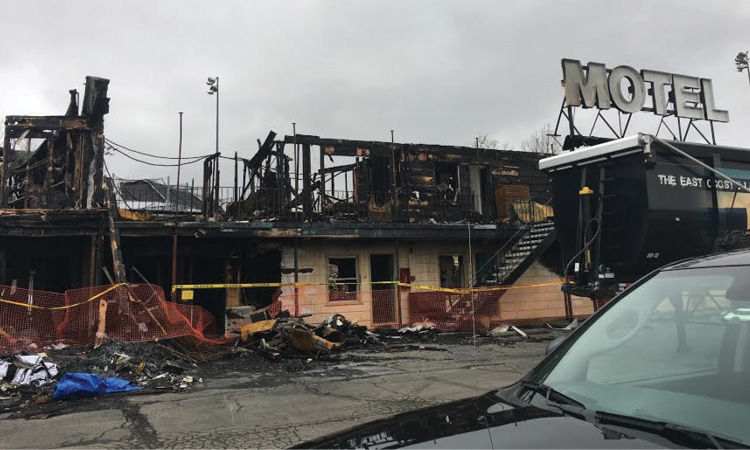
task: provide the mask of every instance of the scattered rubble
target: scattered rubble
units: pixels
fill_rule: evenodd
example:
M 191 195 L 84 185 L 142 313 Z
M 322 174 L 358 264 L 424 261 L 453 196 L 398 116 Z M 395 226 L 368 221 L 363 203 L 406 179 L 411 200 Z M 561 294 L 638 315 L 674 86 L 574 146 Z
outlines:
M 398 330 L 401 334 L 412 333 L 422 333 L 439 332 L 437 326 L 430 322 L 422 322 L 420 323 L 416 323 L 409 327 L 404 327 Z
M 88 373 L 104 378 L 121 378 L 137 386 L 158 389 L 182 390 L 190 386 L 194 381 L 203 381 L 183 374 L 195 368 L 198 362 L 205 362 L 227 356 L 233 353 L 232 348 L 198 343 L 193 339 L 182 338 L 157 342 L 123 343 L 112 340 L 104 341 L 99 347 L 84 349 L 65 349 L 51 352 L 63 372 L 68 373 Z
M 240 333 L 243 347 L 250 349 L 259 353 L 270 360 L 277 361 L 283 357 L 307 359 L 311 357 L 316 358 L 324 357 L 342 348 L 370 346 L 383 347 L 382 343 L 377 335 L 368 331 L 366 327 L 349 321 L 343 315 L 335 314 L 329 317 L 316 327 L 306 324 L 302 318 L 279 316 L 275 319 L 263 320 L 245 325 L 240 329 Z
M 10 356 L 0 361 L 0 411 L 10 410 L 26 399 L 34 398 L 38 402 L 50 397 L 55 379 L 59 372 L 59 367 L 55 364 L 47 361 L 47 355 L 43 353 L 31 355 L 16 355 Z
M 560 331 L 571 331 L 579 326 L 579 322 L 577 318 L 565 326 L 563 327 L 556 327 L 552 325 L 549 323 L 546 324 L 547 327 L 553 330 Z
M 225 373 L 220 367 L 232 367 L 245 371 L 272 370 L 262 364 L 275 366 L 283 372 L 304 372 L 319 364 L 338 364 L 346 350 L 365 349 L 370 352 L 431 351 L 448 351 L 443 344 L 465 343 L 469 345 L 483 345 L 493 342 L 513 346 L 515 342 L 544 340 L 571 331 L 579 322 L 552 325 L 539 329 L 521 329 L 510 324 L 497 327 L 482 335 L 479 342 L 469 333 L 443 333 L 432 322 L 421 322 L 399 329 L 383 329 L 373 332 L 339 314 L 332 315 L 317 325 L 306 324 L 302 317 L 292 317 L 285 311 L 272 316 L 265 314 L 254 314 L 233 330 L 238 338 L 222 346 L 192 337 L 133 343 L 105 340 L 95 347 L 79 348 L 56 345 L 43 348 L 44 353 L 10 355 L 0 359 L 0 413 L 55 401 L 68 401 L 81 395 L 99 395 L 105 393 L 139 390 L 145 393 L 181 391 L 189 389 L 194 383 L 202 383 L 202 377 Z
M 0 379 L 4 382 L 9 382 L 15 385 L 28 386 L 41 386 L 51 383 L 54 379 L 58 372 L 58 368 L 56 364 L 50 363 L 44 360 L 45 354 L 39 354 L 35 355 L 15 355 L 4 361 L 0 361 Z

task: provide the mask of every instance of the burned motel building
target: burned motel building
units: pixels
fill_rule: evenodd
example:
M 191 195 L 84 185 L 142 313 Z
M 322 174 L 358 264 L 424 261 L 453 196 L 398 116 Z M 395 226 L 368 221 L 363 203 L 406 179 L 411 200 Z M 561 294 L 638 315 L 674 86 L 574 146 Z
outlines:
M 83 98 L 74 90 L 64 116 L 8 116 L 5 120 L 0 208 L 0 285 L 55 292 L 122 281 L 157 284 L 176 301 L 198 304 L 214 315 L 221 330 L 233 318 L 281 300 L 281 308 L 317 321 L 336 312 L 370 327 L 393 327 L 421 320 L 440 320 L 447 328 L 460 329 L 467 312 L 467 297 L 425 287 L 454 288 L 542 284 L 525 290 L 492 290 L 474 299 L 477 311 L 482 310 L 486 325 L 502 321 L 523 322 L 590 314 L 593 308 L 589 300 L 565 297 L 558 285 L 542 283 L 560 277 L 562 260 L 550 217 L 554 214 L 550 178 L 537 167 L 542 154 L 480 148 L 325 138 L 306 134 L 281 137 L 272 132 L 244 155 L 212 154 L 202 159 L 202 179 L 181 186 L 150 180 L 112 180 L 104 160 L 108 144 L 103 127 L 109 108 L 108 79 L 87 77 Z M 172 289 L 174 285 L 214 285 L 214 288 Z M 226 285 L 257 284 L 250 288 Z

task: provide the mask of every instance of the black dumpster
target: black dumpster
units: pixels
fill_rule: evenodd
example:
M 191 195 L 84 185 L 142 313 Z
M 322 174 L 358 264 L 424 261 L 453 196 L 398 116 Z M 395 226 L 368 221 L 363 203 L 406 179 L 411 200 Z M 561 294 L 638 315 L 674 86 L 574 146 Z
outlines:
M 747 218 L 750 207 L 750 195 L 734 184 L 647 135 L 637 135 L 557 155 L 540 161 L 540 168 L 551 176 L 553 183 L 556 231 L 566 262 L 571 262 L 566 275 L 573 276 L 576 284 L 596 291 L 591 297 L 610 297 L 612 285 L 632 282 L 652 270 L 680 259 L 713 253 L 724 245 L 741 244 L 748 227 Z M 712 145 L 666 141 L 671 145 L 745 186 L 750 188 L 750 150 Z

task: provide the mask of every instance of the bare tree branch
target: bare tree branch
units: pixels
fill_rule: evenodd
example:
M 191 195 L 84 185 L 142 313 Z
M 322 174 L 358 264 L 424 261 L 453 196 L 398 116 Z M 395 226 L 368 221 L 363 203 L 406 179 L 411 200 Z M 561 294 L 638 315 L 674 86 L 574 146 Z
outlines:
M 554 138 L 550 136 L 553 132 L 553 130 L 550 123 L 545 123 L 528 138 L 522 142 L 521 147 L 522 151 L 547 154 L 553 154 L 558 153 L 561 149 L 558 143 Z

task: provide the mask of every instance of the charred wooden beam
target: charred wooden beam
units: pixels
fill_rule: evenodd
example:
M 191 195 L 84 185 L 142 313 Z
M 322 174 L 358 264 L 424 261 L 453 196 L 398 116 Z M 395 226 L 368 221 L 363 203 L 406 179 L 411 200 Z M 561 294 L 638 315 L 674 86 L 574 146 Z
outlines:
M 474 147 L 425 144 L 417 144 L 395 143 L 380 141 L 372 141 L 322 138 L 318 136 L 297 134 L 296 139 L 297 143 L 303 143 L 320 146 L 325 154 L 356 157 L 390 157 L 391 148 L 395 148 L 398 153 L 402 153 L 424 159 L 434 159 L 453 162 L 474 163 L 496 163 L 506 161 L 526 160 L 535 163 L 546 155 L 534 153 L 507 150 L 485 149 L 478 149 Z M 294 136 L 285 136 L 284 142 L 289 143 L 294 142 Z
M 3 208 L 7 207 L 8 201 L 8 179 L 10 172 L 10 157 L 11 153 L 10 144 L 10 136 L 6 133 L 4 137 L 2 172 L 0 176 L 0 207 Z
M 275 153 L 276 155 L 276 167 L 277 185 L 281 187 L 284 183 L 284 158 L 285 160 L 284 151 L 285 142 L 278 142 L 277 140 Z
M 24 116 L 15 115 L 11 116 L 6 116 L 6 128 L 12 137 L 19 137 L 24 131 L 29 130 L 70 131 L 84 131 L 89 129 L 89 123 L 88 118 L 81 116 Z
M 103 175 L 104 153 L 104 137 L 103 133 L 99 132 L 95 134 L 91 133 L 93 152 L 91 164 L 94 170 L 92 180 L 94 185 L 88 184 L 87 187 L 91 193 L 90 202 L 86 204 L 88 208 L 103 206 L 106 202 L 102 188 L 104 178 Z
M 273 149 L 274 145 L 274 140 L 277 134 L 271 130 L 262 145 L 261 144 L 258 151 L 250 160 L 248 166 L 252 172 L 252 173 L 257 174 L 260 167 L 263 161 L 267 159 Z
M 303 205 L 303 214 L 306 219 L 310 219 L 312 215 L 312 185 L 311 162 L 311 148 L 310 144 L 302 144 L 302 155 L 303 177 L 303 191 L 302 195 Z
M 81 115 L 88 119 L 90 128 L 103 132 L 103 118 L 109 111 L 109 99 L 107 95 L 109 80 L 104 78 L 91 76 L 87 76 L 84 96 L 81 107 Z
M 52 183 L 53 174 L 53 170 L 54 142 L 54 138 L 48 138 L 47 143 L 47 166 L 42 189 L 42 201 L 44 206 L 47 206 L 48 192 Z
M 125 267 L 122 261 L 122 251 L 120 241 L 120 235 L 119 230 L 115 221 L 117 218 L 117 206 L 113 187 L 112 180 L 108 180 L 105 186 L 108 206 L 108 218 L 110 241 L 111 251 L 114 273 L 114 278 L 116 283 L 123 283 L 127 281 Z
M 326 174 L 331 173 L 335 173 L 354 170 L 357 166 L 356 162 L 351 164 L 328 167 L 327 167 L 320 171 Z
M 319 171 L 318 173 L 320 178 L 321 186 L 321 193 L 324 194 L 326 193 L 325 172 L 324 173 L 325 165 L 325 157 L 324 153 L 321 148 L 321 150 L 319 153 Z M 322 202 L 320 206 L 322 212 L 323 207 Z

